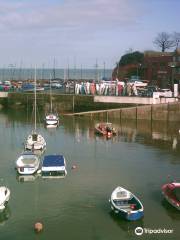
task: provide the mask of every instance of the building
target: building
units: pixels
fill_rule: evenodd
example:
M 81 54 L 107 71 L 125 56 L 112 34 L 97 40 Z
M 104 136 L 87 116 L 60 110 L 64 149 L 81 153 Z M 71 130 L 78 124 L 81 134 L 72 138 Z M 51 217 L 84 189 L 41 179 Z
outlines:
M 175 82 L 179 83 L 180 79 L 180 49 L 178 49 L 174 52 L 145 52 L 144 55 L 144 64 L 143 62 L 144 70 L 144 78 L 148 80 L 150 84 L 157 85 L 158 87 L 165 88 L 172 88 L 173 90 L 173 86 L 174 82 Z

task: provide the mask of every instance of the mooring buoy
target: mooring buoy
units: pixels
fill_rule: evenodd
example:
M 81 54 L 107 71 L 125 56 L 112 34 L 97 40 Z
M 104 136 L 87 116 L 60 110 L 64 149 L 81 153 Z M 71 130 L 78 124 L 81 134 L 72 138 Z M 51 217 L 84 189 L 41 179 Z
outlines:
M 38 222 L 34 224 L 34 230 L 38 233 L 42 231 L 43 229 L 43 224 L 40 222 Z

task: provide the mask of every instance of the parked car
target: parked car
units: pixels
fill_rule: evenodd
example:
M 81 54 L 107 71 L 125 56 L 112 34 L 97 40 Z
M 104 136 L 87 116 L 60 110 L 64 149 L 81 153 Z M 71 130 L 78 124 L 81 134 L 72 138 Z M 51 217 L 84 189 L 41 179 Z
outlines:
M 148 97 L 152 97 L 153 96 L 153 92 L 157 92 L 158 91 L 158 87 L 153 85 L 148 85 L 150 86 L 147 86 L 143 88 L 139 88 L 138 90 L 138 94 L 139 96 Z

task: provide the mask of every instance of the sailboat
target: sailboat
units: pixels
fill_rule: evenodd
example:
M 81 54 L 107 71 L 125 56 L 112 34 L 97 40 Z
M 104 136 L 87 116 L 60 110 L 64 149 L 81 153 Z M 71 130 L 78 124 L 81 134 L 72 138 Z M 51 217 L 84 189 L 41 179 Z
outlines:
M 46 128 L 47 127 L 57 127 L 59 124 L 59 118 L 58 114 L 53 112 L 52 99 L 52 95 L 51 80 L 51 75 L 50 78 L 50 112 L 46 114 L 45 119 Z
M 37 106 L 36 93 L 36 68 L 35 71 L 35 76 L 34 93 L 34 129 L 33 129 L 31 134 L 29 134 L 25 142 L 25 150 L 29 150 L 31 151 L 38 150 L 42 151 L 44 150 L 46 146 L 46 142 L 44 138 L 41 134 L 37 132 L 36 121 L 37 108 L 36 104 Z

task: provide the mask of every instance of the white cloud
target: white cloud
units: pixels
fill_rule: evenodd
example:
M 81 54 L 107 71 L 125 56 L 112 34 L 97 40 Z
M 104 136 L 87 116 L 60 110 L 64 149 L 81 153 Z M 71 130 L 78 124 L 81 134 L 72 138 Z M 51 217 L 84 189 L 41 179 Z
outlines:
M 98 56 L 103 59 L 109 59 L 105 62 L 109 62 L 111 58 L 110 54 L 115 55 L 119 50 L 128 41 L 124 38 L 128 30 L 137 26 L 137 21 L 141 15 L 138 13 L 141 11 L 134 0 L 0 0 L 0 24 L 1 40 L 0 51 L 3 57 L 1 61 L 9 62 L 9 59 L 26 59 L 30 62 L 36 60 L 41 63 L 52 56 L 59 56 L 60 59 L 67 59 L 68 56 L 76 56 L 80 63 L 89 63 L 91 58 L 95 60 Z M 127 40 L 132 42 L 132 39 Z
M 34 1 L 14 1 L 13 3 L 9 1 L 1 0 L 0 3 L 0 27 L 5 30 L 9 29 L 13 30 L 22 29 L 55 29 L 60 29 L 60 30 L 88 28 L 96 30 L 101 28 L 101 29 L 132 24 L 136 20 L 137 12 L 131 1 L 127 0 L 92 0 L 88 1 L 82 0 L 67 0 L 63 2 L 51 4 L 51 1 L 47 2 L 47 0 L 45 6 L 41 1 L 41 4 Z

